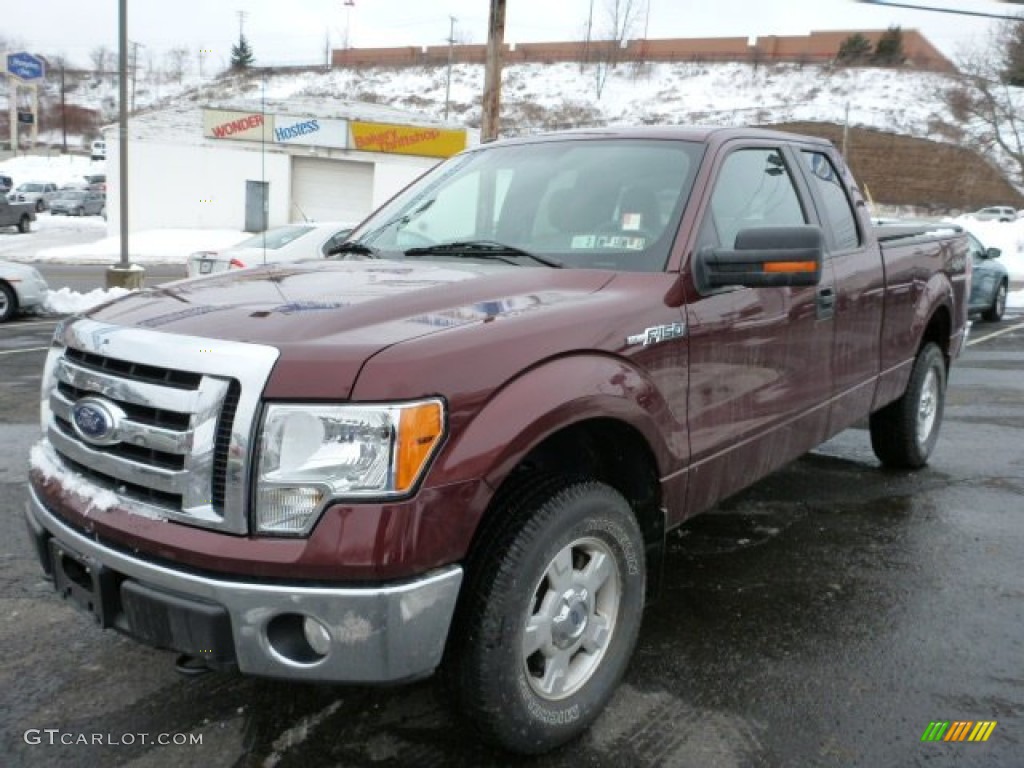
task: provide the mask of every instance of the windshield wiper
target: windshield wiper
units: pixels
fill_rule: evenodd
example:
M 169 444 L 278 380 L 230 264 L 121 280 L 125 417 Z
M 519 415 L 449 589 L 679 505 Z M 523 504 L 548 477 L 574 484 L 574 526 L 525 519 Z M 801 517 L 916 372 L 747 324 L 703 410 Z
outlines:
M 378 249 L 367 245 L 359 241 L 346 241 L 331 248 L 327 251 L 326 256 L 330 257 L 342 254 L 355 254 L 368 256 L 372 258 L 377 258 L 379 253 Z
M 563 268 L 563 264 L 551 258 L 538 255 L 517 247 L 490 240 L 472 240 L 436 244 L 429 246 L 411 248 L 405 251 L 405 256 L 436 255 L 449 255 L 499 259 L 508 263 L 517 263 L 506 257 L 524 257 L 549 267 L 556 268 Z

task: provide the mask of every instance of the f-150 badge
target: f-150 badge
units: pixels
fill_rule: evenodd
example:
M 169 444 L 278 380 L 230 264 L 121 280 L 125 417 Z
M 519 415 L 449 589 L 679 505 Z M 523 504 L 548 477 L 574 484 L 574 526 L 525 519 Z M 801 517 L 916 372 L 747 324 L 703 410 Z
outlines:
M 680 322 L 674 323 L 650 327 L 646 329 L 643 333 L 631 335 L 626 337 L 626 345 L 632 345 L 640 344 L 646 346 L 682 337 L 686 334 L 686 326 Z

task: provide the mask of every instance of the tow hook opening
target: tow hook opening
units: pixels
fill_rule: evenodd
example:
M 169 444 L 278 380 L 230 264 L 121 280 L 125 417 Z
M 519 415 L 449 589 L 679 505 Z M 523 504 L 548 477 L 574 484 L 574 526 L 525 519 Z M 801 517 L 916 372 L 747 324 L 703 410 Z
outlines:
M 180 674 L 187 677 L 197 677 L 213 671 L 201 657 L 193 656 L 189 654 L 180 654 L 175 661 L 175 670 Z
M 266 632 L 269 644 L 277 654 L 292 663 L 305 665 L 314 664 L 324 659 L 330 650 L 331 636 L 327 627 L 314 617 L 300 614 L 283 614 L 273 618 L 267 625 Z

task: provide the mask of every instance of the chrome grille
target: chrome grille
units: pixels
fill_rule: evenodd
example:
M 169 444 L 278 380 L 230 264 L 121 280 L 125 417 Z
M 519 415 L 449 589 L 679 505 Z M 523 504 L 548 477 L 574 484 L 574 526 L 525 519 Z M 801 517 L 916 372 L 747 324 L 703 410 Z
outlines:
M 88 482 L 119 494 L 127 508 L 143 504 L 146 514 L 238 533 L 246 533 L 247 467 L 259 398 L 278 354 L 276 348 L 168 334 L 143 329 L 112 326 L 78 318 L 67 323 L 56 333 L 47 368 L 51 373 L 44 385 L 44 412 L 48 439 L 67 468 Z M 83 398 L 96 399 L 113 411 L 112 432 L 101 440 L 75 425 L 74 405 Z

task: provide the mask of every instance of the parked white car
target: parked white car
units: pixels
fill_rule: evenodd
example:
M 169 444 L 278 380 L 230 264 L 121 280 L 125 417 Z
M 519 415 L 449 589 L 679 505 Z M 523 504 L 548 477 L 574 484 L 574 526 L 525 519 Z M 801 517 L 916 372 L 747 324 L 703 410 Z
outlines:
M 1005 206 L 990 206 L 977 210 L 967 215 L 977 220 L 991 220 L 1003 222 L 1009 222 L 1015 220 L 1018 215 L 1017 210 L 1011 207 Z
M 288 225 L 270 229 L 229 248 L 218 251 L 197 251 L 187 258 L 187 277 L 195 277 L 266 264 L 322 258 L 335 246 L 344 242 L 354 225 L 350 223 L 333 222 L 329 223 L 305 223 Z
M 0 323 L 10 320 L 20 311 L 40 306 L 44 301 L 49 288 L 46 281 L 36 269 L 26 264 L 4 261 L 0 261 Z

